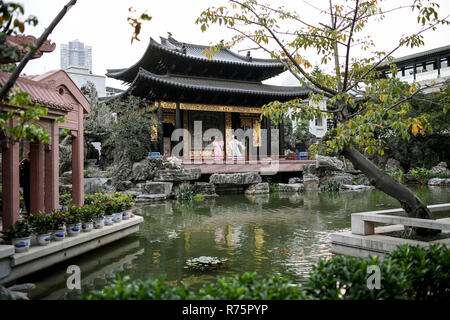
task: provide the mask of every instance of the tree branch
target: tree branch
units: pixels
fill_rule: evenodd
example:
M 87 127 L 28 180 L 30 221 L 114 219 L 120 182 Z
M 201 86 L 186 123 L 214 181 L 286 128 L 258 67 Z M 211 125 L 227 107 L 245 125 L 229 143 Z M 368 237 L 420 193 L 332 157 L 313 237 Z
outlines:
M 36 51 L 40 48 L 47 39 L 47 38 L 56 26 L 72 6 L 76 4 L 77 0 L 70 0 L 63 8 L 41 35 L 36 41 L 34 48 L 28 51 L 12 74 L 10 76 L 0 92 L 0 101 L 3 101 L 9 91 L 13 86 L 22 71 L 28 62 L 32 57 Z

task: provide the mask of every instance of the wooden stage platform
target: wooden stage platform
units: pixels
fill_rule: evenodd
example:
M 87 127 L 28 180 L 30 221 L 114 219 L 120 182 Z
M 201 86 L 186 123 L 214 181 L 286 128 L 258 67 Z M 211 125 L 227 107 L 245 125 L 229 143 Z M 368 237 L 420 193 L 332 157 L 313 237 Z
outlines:
M 279 172 L 298 172 L 303 171 L 303 166 L 306 164 L 315 164 L 317 160 L 298 160 L 276 159 L 267 159 L 256 161 L 234 161 L 230 160 L 214 162 L 213 160 L 205 161 L 196 160 L 188 161 L 183 161 L 183 166 L 186 168 L 201 168 L 202 174 L 225 173 L 257 172 L 263 175 L 268 175 L 275 174 Z

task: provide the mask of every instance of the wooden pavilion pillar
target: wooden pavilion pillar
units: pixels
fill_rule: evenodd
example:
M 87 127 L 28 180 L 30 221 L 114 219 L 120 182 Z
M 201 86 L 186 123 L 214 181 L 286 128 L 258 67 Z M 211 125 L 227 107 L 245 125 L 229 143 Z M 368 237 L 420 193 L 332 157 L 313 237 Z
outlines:
M 183 127 L 182 114 L 180 108 L 180 102 L 176 102 L 175 119 L 175 130 L 184 128 Z M 183 156 L 187 153 L 183 152 L 186 150 L 182 150 L 180 156 Z M 182 137 L 181 139 L 183 139 Z M 181 141 L 180 142 L 181 144 Z
M 266 123 L 267 135 L 267 156 L 270 157 L 271 157 L 272 152 L 271 147 L 272 142 L 271 135 L 271 120 L 269 115 L 266 119 L 267 119 Z
M 80 131 L 73 131 L 72 134 L 72 203 L 76 205 L 82 205 L 84 202 L 84 156 L 83 147 L 84 141 L 83 134 L 80 134 Z
M 283 118 L 279 124 L 279 156 L 284 155 L 284 123 Z
M 51 133 L 51 140 L 50 144 L 46 146 L 45 153 L 45 208 L 46 212 L 51 212 L 51 211 L 59 209 L 59 127 L 56 122 L 52 122 L 50 131 Z
M 158 120 L 157 131 L 157 138 L 158 148 L 161 155 L 164 155 L 164 135 L 163 116 L 163 110 L 161 106 L 161 102 L 159 101 L 158 100 L 157 116 Z
M 20 202 L 19 197 L 19 143 L 15 142 L 16 143 L 4 143 L 2 146 L 2 179 L 3 183 L 2 208 L 3 215 L 2 220 L 3 230 L 5 230 L 16 222 L 19 218 Z
M 39 142 L 37 143 L 30 143 L 30 153 L 31 151 L 30 160 L 30 213 L 35 214 L 44 211 L 44 170 L 44 148 L 43 143 Z

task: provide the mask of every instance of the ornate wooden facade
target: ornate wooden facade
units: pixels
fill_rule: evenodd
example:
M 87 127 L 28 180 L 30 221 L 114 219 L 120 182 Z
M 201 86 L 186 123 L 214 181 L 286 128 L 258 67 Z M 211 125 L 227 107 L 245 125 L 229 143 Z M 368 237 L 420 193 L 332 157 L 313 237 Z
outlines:
M 130 84 L 129 88 L 121 96 L 128 94 L 147 98 L 153 103 L 145 110 L 155 112 L 158 122 L 154 138 L 158 139 L 159 151 L 166 156 L 170 155 L 173 144 L 170 140 L 173 130 L 181 128 L 186 129 L 183 138 L 185 150 L 190 150 L 184 153 L 185 157 L 205 155 L 203 150 L 197 150 L 192 142 L 194 138 L 192 129 L 197 121 L 202 121 L 203 132 L 214 126 L 221 131 L 224 142 L 224 155 L 231 156 L 227 146 L 232 137 L 232 130 L 241 129 L 253 129 L 252 139 L 247 139 L 247 144 L 251 143 L 258 156 L 261 145 L 260 129 L 272 128 L 270 118 L 260 119 L 262 105 L 274 100 L 285 101 L 300 97 L 305 98 L 309 92 L 306 88 L 267 85 L 261 82 L 283 72 L 285 66 L 278 60 L 253 58 L 249 55 L 241 56 L 224 47 L 210 59 L 202 53 L 210 47 L 206 46 L 177 42 L 169 33 L 169 38 L 161 38 L 160 44 L 151 38 L 146 51 L 140 60 L 129 68 L 108 70 L 107 76 L 118 79 Z M 284 155 L 284 146 L 280 138 L 279 150 L 270 150 L 271 136 L 269 132 L 267 153 Z M 283 123 L 278 127 L 283 133 Z

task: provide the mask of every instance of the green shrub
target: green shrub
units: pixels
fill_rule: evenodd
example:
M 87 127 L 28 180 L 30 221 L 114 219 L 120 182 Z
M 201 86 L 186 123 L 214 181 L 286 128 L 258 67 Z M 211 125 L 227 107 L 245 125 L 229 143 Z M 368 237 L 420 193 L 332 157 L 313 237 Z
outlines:
M 298 286 L 294 286 L 290 284 L 288 279 L 279 275 L 271 275 L 267 277 L 260 276 L 255 273 L 245 273 L 241 275 L 237 275 L 227 278 L 220 278 L 214 283 L 202 287 L 198 293 L 197 298 L 203 300 L 293 300 L 306 299 L 307 297 L 304 291 Z
M 22 238 L 31 236 L 32 231 L 33 231 L 31 226 L 29 222 L 25 220 L 21 220 L 17 221 L 6 230 L 8 231 L 5 232 L 10 239 L 17 238 Z
M 194 196 L 194 194 L 193 187 L 188 183 L 182 183 L 177 190 L 177 199 L 182 200 L 192 200 Z
M 427 184 L 428 181 L 431 177 L 431 170 L 429 170 L 423 167 L 417 167 L 419 168 L 414 168 L 410 170 L 410 172 L 419 183 L 419 184 L 423 185 Z
M 313 266 L 307 281 L 304 286 L 308 294 L 315 299 L 326 300 L 363 300 L 396 299 L 407 299 L 406 295 L 408 282 L 405 276 L 397 266 L 389 262 L 382 262 L 376 257 L 360 258 L 340 255 L 328 260 L 320 259 L 317 265 Z M 369 289 L 367 285 L 367 281 L 369 274 L 367 270 L 368 266 L 378 266 L 380 270 L 381 289 Z
M 389 172 L 389 173 L 394 179 L 401 183 L 403 182 L 404 174 L 402 170 L 400 169 L 394 169 Z
M 195 194 L 195 197 L 194 195 L 193 200 L 197 202 L 201 202 L 204 201 L 205 197 L 201 194 Z
M 195 298 L 191 296 L 192 292 L 185 286 L 183 285 L 177 288 L 172 287 L 163 283 L 164 278 L 161 276 L 156 279 L 138 280 L 132 281 L 127 275 L 122 279 L 119 274 L 115 280 L 114 280 L 100 291 L 93 291 L 88 295 L 82 298 L 86 300 L 184 300 L 190 300 Z
M 342 186 L 341 182 L 334 180 L 328 180 L 326 185 L 325 190 L 328 192 L 340 192 Z
M 72 203 L 72 199 L 71 194 L 63 194 L 59 195 L 59 201 L 62 206 L 67 206 Z
M 410 299 L 419 300 L 450 300 L 450 249 L 443 245 L 437 244 L 432 244 L 425 251 L 423 248 L 410 246 L 402 246 L 395 251 L 388 255 L 388 259 L 394 264 L 400 267 L 400 268 L 410 283 L 410 290 L 408 294 Z
M 34 214 L 30 215 L 29 219 L 29 223 L 30 223 L 33 230 L 35 232 L 38 234 L 45 234 L 51 231 L 53 226 L 51 216 L 45 213 L 37 213 L 39 214 Z

